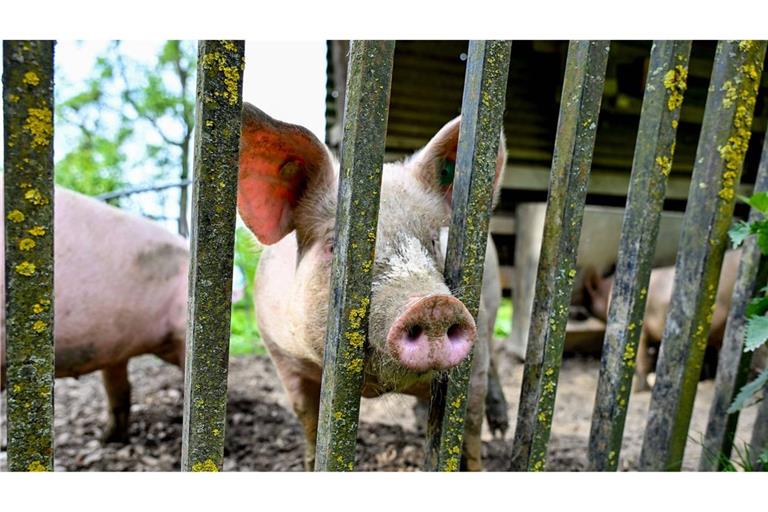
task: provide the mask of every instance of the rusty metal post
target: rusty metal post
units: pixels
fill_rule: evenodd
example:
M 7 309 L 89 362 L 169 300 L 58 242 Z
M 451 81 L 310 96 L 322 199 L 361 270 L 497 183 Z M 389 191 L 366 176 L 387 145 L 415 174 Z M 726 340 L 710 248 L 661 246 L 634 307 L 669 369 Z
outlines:
M 765 41 L 731 41 L 718 43 L 699 142 L 676 264 L 673 294 L 660 350 L 656 380 L 652 393 L 650 409 L 640 460 L 642 470 L 679 470 L 682 462 L 692 410 L 711 321 L 721 266 L 734 206 L 735 188 L 738 184 L 751 132 L 752 119 L 766 48 Z
M 633 164 L 607 323 L 589 445 L 589 457 L 590 469 L 598 471 L 615 471 L 617 467 L 636 360 L 638 342 L 642 328 L 648 286 L 666 190 L 666 185 L 673 161 L 676 134 L 686 83 L 691 41 L 655 41 L 652 47 L 647 81 L 640 119 Z
M 450 227 L 444 274 L 447 286 L 456 297 L 464 303 L 473 318 L 477 321 L 484 265 L 497 156 L 503 122 L 511 46 L 509 41 L 470 41 L 462 104 L 462 115 L 457 152 L 456 169 L 452 199 L 452 223 Z M 471 355 L 450 373 L 446 378 L 433 380 L 426 449 L 426 470 L 458 471 L 462 449 L 468 390 L 472 359 Z
M 231 305 L 231 294 L 242 99 L 242 75 L 244 67 L 244 41 L 200 41 L 198 52 L 198 64 L 195 155 L 192 202 L 191 260 L 189 278 L 189 295 L 182 448 L 182 471 L 217 471 L 222 470 L 226 419 L 227 382 Z
M 361 390 L 363 382 L 372 278 L 371 270 L 374 262 L 381 179 L 395 42 L 391 41 L 353 41 L 350 50 L 348 86 L 344 119 L 334 253 L 331 282 L 332 293 L 325 344 L 315 467 L 316 471 L 352 471 L 354 467 Z
M 553 159 L 543 242 L 537 275 L 535 297 L 528 342 L 518 418 L 513 447 L 512 469 L 540 471 L 544 469 L 563 348 L 573 279 L 576 275 L 575 262 L 598 122 L 609 49 L 608 41 L 572 41 L 569 45 Z
M 53 471 L 54 307 L 54 196 L 53 125 L 54 41 L 3 41 L 4 194 L 5 250 L 5 321 L 8 446 L 8 468 L 12 471 Z

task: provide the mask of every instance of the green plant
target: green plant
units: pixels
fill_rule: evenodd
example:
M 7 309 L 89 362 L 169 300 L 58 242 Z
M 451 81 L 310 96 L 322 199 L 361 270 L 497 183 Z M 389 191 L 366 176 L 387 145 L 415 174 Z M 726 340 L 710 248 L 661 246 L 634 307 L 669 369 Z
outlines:
M 240 226 L 236 229 L 234 261 L 235 266 L 239 268 L 243 275 L 244 281 L 243 297 L 232 305 L 230 344 L 230 355 L 262 354 L 266 352 L 261 340 L 261 336 L 256 325 L 253 296 L 253 286 L 256 270 L 261 252 L 261 248 L 256 241 L 254 237 L 247 228 Z
M 758 247 L 763 255 L 768 255 L 768 192 L 759 192 L 748 198 L 740 198 L 764 216 L 759 219 L 748 222 L 740 221 L 728 232 L 734 248 L 740 246 L 747 237 L 755 235 Z M 768 287 L 763 287 L 752 300 L 747 309 L 747 326 L 744 347 L 744 352 L 753 352 L 768 342 Z M 756 378 L 742 387 L 728 410 L 729 413 L 737 412 L 745 407 L 758 401 L 758 392 L 762 390 L 768 382 L 768 368 L 764 368 Z

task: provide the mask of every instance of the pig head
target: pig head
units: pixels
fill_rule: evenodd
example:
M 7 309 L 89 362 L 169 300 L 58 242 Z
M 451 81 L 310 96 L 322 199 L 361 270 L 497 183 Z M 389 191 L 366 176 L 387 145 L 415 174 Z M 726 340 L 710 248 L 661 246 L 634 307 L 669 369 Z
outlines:
M 447 123 L 423 149 L 404 161 L 384 165 L 375 258 L 372 270 L 372 290 L 363 395 L 371 397 L 394 391 L 428 398 L 431 379 L 436 373 L 448 370 L 466 358 L 474 346 L 475 351 L 466 431 L 465 456 L 468 469 L 480 469 L 480 436 L 488 368 L 488 345 L 492 330 L 487 307 L 482 306 L 477 324 L 464 306 L 446 286 L 443 275 L 445 247 L 440 238 L 450 221 L 450 204 L 459 128 L 459 118 Z M 304 128 L 275 120 L 248 103 L 243 107 L 238 202 L 241 217 L 260 242 L 268 246 L 262 254 L 255 282 L 256 313 L 263 338 L 305 431 L 307 443 L 305 462 L 308 470 L 313 467 L 324 343 L 330 295 L 330 280 L 338 184 L 338 165 L 325 145 Z M 503 137 L 497 159 L 495 186 L 499 184 L 505 158 Z

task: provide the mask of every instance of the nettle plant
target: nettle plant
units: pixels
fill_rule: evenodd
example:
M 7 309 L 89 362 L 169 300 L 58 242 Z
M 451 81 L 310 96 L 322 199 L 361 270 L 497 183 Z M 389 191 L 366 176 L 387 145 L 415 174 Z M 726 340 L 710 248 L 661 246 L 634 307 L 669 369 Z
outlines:
M 747 222 L 741 220 L 728 232 L 734 247 L 738 247 L 750 236 L 754 236 L 763 256 L 768 256 L 768 192 L 759 192 L 748 198 L 740 198 L 762 214 L 761 218 Z M 768 286 L 763 286 L 747 307 L 746 315 L 748 321 L 745 337 L 744 352 L 753 352 L 768 342 Z M 731 414 L 759 401 L 762 395 L 761 391 L 768 382 L 768 367 L 765 367 L 755 379 L 743 386 L 735 398 L 728 411 Z

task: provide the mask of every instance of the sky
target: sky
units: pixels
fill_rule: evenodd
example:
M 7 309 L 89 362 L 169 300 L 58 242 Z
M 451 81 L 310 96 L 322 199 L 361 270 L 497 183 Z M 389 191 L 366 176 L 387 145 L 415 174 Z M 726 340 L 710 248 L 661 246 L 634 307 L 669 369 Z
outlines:
M 319 40 L 303 42 L 280 42 L 246 41 L 245 60 L 246 64 L 243 79 L 243 99 L 255 105 L 273 117 L 290 123 L 303 125 L 314 133 L 320 140 L 324 140 L 325 129 L 326 63 L 326 41 Z M 69 98 L 79 89 L 78 85 L 91 73 L 95 60 L 107 47 L 109 41 L 57 41 L 55 57 L 56 61 L 55 89 L 57 98 Z M 163 41 L 124 41 L 120 48 L 128 57 L 143 62 L 152 62 Z M 142 210 L 155 215 L 177 216 L 175 194 L 169 194 L 164 211 L 157 211 L 161 207 L 153 193 L 136 196 Z M 57 162 L 71 147 L 75 132 L 57 124 L 55 136 L 54 158 Z M 142 171 L 130 178 L 136 182 L 143 180 Z M 127 148 L 127 153 L 139 153 L 139 148 Z M 175 229 L 175 222 L 165 222 L 168 229 Z M 0 159 L 4 151 L 0 144 Z M 147 140 L 152 143 L 160 143 L 156 140 Z M 0 137 L 3 126 L 0 122 Z

